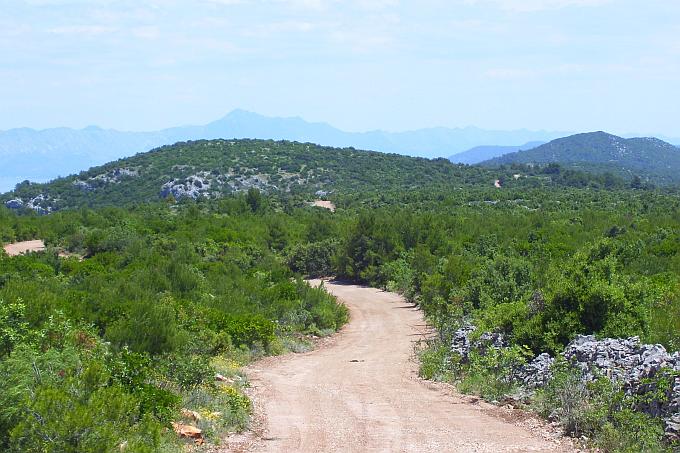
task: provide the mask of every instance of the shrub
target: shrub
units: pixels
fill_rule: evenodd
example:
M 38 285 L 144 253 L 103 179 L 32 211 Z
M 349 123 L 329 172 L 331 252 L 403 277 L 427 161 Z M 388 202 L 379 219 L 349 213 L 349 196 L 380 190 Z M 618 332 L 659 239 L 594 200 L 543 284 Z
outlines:
M 460 363 L 457 356 L 452 356 L 448 346 L 438 341 L 431 343 L 419 353 L 420 364 L 419 371 L 419 376 L 425 379 L 446 382 L 452 382 L 458 377 L 456 372 L 460 371 Z
M 206 382 L 211 382 L 214 378 L 215 373 L 214 369 L 210 363 L 210 359 L 208 356 L 196 355 L 188 355 L 180 353 L 164 357 L 159 365 L 163 370 L 165 375 L 175 383 L 183 390 L 195 388 Z
M 164 425 L 169 426 L 171 421 L 175 420 L 181 400 L 179 396 L 172 392 L 149 384 L 142 384 L 133 395 L 139 400 L 139 413 L 143 416 L 147 414 L 153 415 L 155 419 Z
M 511 393 L 518 385 L 515 380 L 515 371 L 520 367 L 526 364 L 527 359 L 532 354 L 524 347 L 513 346 L 506 348 L 497 348 L 491 347 L 482 353 L 473 349 L 469 356 L 469 364 L 464 371 L 464 375 L 459 384 L 459 388 L 465 393 L 479 393 L 484 399 L 499 400 Z
M 273 339 L 276 326 L 273 322 L 260 315 L 252 315 L 248 314 L 238 315 L 230 315 L 213 312 L 211 321 L 216 329 L 225 331 L 230 337 L 234 345 L 238 346 L 242 345 L 249 346 L 253 346 L 256 342 L 260 342 L 266 347 Z
M 533 403 L 543 416 L 558 420 L 567 434 L 574 436 L 585 436 L 590 439 L 594 445 L 606 452 L 660 452 L 669 450 L 663 441 L 664 430 L 662 420 L 634 410 L 635 400 L 625 396 L 619 386 L 608 379 L 603 377 L 589 383 L 583 381 L 580 370 L 567 364 L 564 360 L 559 360 L 553 367 L 553 377 L 546 387 L 538 391 Z
M 16 344 L 24 340 L 29 334 L 29 325 L 25 318 L 25 306 L 20 299 L 14 303 L 7 303 L 0 299 L 0 358 L 9 354 Z
M 106 333 L 108 339 L 121 347 L 126 346 L 133 352 L 144 352 L 154 355 L 170 352 L 179 348 L 185 342 L 186 337 L 177 325 L 175 311 L 168 298 L 157 302 L 143 300 L 131 303 L 128 314 L 111 325 Z
M 332 239 L 306 244 L 298 244 L 288 249 L 286 256 L 286 260 L 288 265 L 292 271 L 313 278 L 329 276 L 333 274 L 333 270 L 332 261 L 337 252 L 338 241 Z

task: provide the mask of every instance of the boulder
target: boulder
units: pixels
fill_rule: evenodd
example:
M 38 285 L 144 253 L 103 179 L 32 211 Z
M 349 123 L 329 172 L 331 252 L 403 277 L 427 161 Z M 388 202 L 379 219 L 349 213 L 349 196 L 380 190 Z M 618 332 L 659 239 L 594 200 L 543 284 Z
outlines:
M 193 426 L 180 423 L 173 422 L 172 425 L 175 432 L 181 437 L 196 439 L 202 438 L 202 430 L 198 428 Z
M 23 207 L 24 206 L 24 202 L 20 199 L 16 198 L 5 202 L 5 206 L 9 209 L 19 209 Z

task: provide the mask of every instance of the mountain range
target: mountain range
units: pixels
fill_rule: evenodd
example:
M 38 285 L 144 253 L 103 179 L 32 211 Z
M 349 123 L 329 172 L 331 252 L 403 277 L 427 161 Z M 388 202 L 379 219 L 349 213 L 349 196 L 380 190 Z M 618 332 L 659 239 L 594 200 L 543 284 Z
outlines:
M 234 110 L 223 118 L 202 126 L 186 126 L 148 132 L 128 132 L 91 126 L 83 129 L 58 128 L 42 130 L 24 128 L 0 131 L 0 193 L 9 190 L 19 181 L 28 180 L 40 182 L 75 173 L 90 167 L 180 141 L 223 138 L 250 138 L 298 141 L 336 147 L 352 147 L 419 157 L 443 157 L 465 151 L 474 146 L 500 144 L 521 144 L 531 141 L 547 141 L 569 134 L 564 132 L 531 131 L 527 130 L 503 131 L 487 130 L 471 127 L 453 129 L 440 127 L 401 132 L 372 131 L 366 132 L 346 132 L 325 123 L 308 122 L 298 117 L 288 118 L 268 117 L 242 110 Z
M 654 183 L 663 185 L 680 184 L 680 147 L 652 137 L 634 138 L 627 139 L 600 131 L 596 132 L 578 134 L 558 139 L 529 150 L 519 151 L 507 154 L 482 162 L 482 166 L 496 166 L 504 164 L 541 164 L 558 163 L 563 166 L 584 171 L 595 172 L 607 171 L 627 177 L 638 176 Z
M 533 141 L 517 146 L 507 146 L 489 145 L 477 146 L 465 151 L 453 155 L 448 158 L 454 163 L 458 163 L 472 165 L 497 157 L 522 150 L 527 150 L 532 149 L 545 143 L 542 141 Z

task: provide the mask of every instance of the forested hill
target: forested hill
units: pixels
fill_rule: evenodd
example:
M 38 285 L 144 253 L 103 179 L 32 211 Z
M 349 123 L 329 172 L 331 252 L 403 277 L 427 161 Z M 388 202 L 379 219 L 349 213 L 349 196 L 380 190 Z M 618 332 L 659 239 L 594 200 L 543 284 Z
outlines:
M 568 167 L 586 171 L 611 171 L 617 174 L 630 177 L 639 176 L 654 183 L 666 185 L 680 183 L 680 148 L 655 138 L 635 138 L 627 139 L 601 132 L 579 134 L 554 140 L 548 143 L 530 150 L 516 152 L 482 162 L 484 166 L 516 163 L 529 164 L 540 164 L 559 163 Z
M 156 201 L 167 198 L 214 198 L 254 188 L 264 193 L 292 196 L 298 195 L 311 196 L 317 192 L 378 190 L 398 187 L 405 190 L 455 181 L 462 181 L 463 175 L 478 182 L 484 179 L 491 185 L 494 177 L 486 170 L 464 170 L 443 159 L 432 160 L 344 148 L 340 149 L 295 142 L 263 140 L 206 140 L 189 142 L 182 142 L 123 159 L 44 184 L 22 183 L 13 191 L 0 198 L 10 208 L 26 206 L 45 211 L 76 206 L 124 205 L 139 202 Z
M 15 190 L 0 196 L 0 203 L 11 209 L 29 209 L 42 213 L 68 208 L 110 206 L 121 206 L 163 200 L 178 201 L 184 199 L 214 199 L 252 189 L 297 203 L 324 196 L 339 197 L 374 194 L 384 197 L 411 191 L 457 191 L 463 188 L 474 188 L 494 191 L 503 188 L 531 188 L 554 185 L 578 187 L 609 188 L 627 185 L 625 180 L 606 175 L 595 175 L 546 167 L 485 168 L 454 164 L 445 159 L 429 159 L 344 148 L 334 148 L 296 142 L 246 139 L 184 142 L 159 148 L 43 184 L 25 182 L 18 185 Z

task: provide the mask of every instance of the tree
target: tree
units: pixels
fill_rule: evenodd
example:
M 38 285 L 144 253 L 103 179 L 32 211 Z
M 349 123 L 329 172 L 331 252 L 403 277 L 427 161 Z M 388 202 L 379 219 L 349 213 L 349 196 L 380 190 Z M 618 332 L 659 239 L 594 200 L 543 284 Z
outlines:
M 247 193 L 246 197 L 246 201 L 250 208 L 252 212 L 257 212 L 261 209 L 262 205 L 262 198 L 261 194 L 259 190 L 255 188 L 250 188 Z

